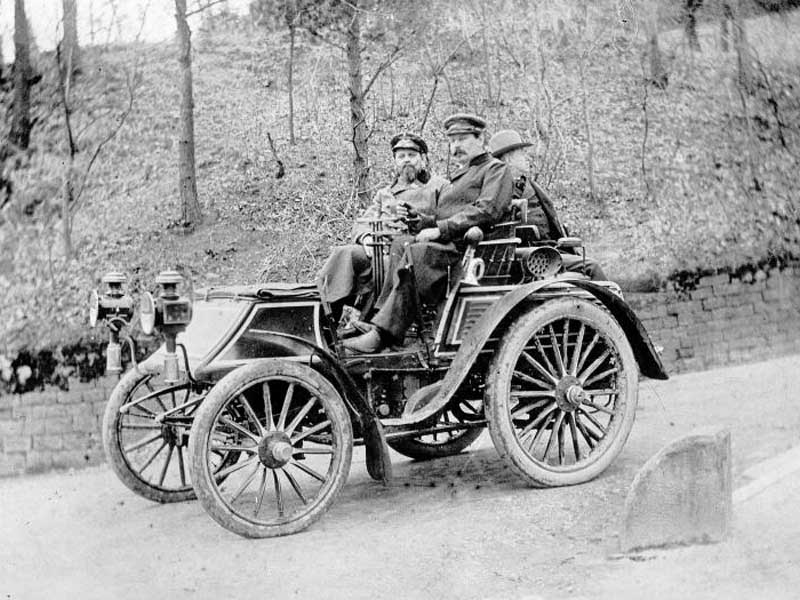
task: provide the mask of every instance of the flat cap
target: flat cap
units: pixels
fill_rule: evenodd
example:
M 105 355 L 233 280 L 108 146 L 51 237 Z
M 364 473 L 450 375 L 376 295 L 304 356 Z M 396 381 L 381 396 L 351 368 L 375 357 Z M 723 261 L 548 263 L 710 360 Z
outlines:
M 481 117 L 473 114 L 463 113 L 458 113 L 450 116 L 444 121 L 445 132 L 447 136 L 464 133 L 472 133 L 478 135 L 482 133 L 486 127 L 486 121 Z
M 418 152 L 421 154 L 428 154 L 428 148 L 426 142 L 421 137 L 411 133 L 404 132 L 396 135 L 392 139 L 390 143 L 392 151 L 394 152 L 400 149 L 410 149 Z
M 514 130 L 501 130 L 494 134 L 490 139 L 488 143 L 488 147 L 489 151 L 494 157 L 499 158 L 506 153 L 519 148 L 532 146 L 531 142 L 524 142 L 518 132 Z

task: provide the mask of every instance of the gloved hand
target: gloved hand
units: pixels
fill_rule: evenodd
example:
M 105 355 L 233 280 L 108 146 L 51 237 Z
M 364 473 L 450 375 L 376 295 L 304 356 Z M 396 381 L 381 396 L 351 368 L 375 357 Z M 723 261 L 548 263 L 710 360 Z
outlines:
M 435 218 L 431 215 L 417 212 L 412 206 L 405 202 L 404 202 L 399 205 L 404 209 L 405 217 L 400 217 L 408 226 L 410 234 L 416 235 L 423 229 L 433 227 L 435 226 Z

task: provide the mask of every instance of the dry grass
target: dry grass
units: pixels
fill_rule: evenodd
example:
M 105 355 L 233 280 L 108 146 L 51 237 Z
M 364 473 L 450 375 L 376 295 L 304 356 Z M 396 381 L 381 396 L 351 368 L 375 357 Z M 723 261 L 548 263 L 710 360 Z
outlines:
M 546 2 L 522 9 L 493 11 L 489 27 L 494 95 L 500 102 L 486 102 L 482 47 L 474 36 L 459 46 L 459 40 L 479 29 L 468 5 L 441 0 L 430 16 L 436 34 L 406 50 L 404 58 L 377 80 L 368 104 L 373 185 L 386 181 L 389 171 L 388 140 L 397 129 L 417 129 L 432 87 L 430 66 L 458 47 L 438 90 L 425 131 L 436 170 L 446 170 L 446 144 L 440 124 L 452 112 L 470 110 L 488 115 L 493 129 L 515 127 L 535 142 L 539 169 L 563 217 L 616 278 L 663 277 L 678 269 L 731 266 L 797 247 L 790 225 L 795 215 L 799 111 L 798 104 L 797 13 L 749 21 L 749 37 L 771 76 L 772 91 L 761 88 L 744 109 L 734 84 L 735 60 L 717 49 L 714 26 L 701 27 L 702 54 L 688 52 L 679 31 L 661 35 L 671 72 L 666 91 L 642 86 L 642 37 L 634 13 L 619 21 L 617 13 L 584 32 L 568 3 Z M 177 192 L 178 67 L 171 47 L 147 46 L 86 55 L 87 67 L 78 83 L 106 90 L 86 100 L 85 110 L 119 106 L 120 96 L 101 83 L 115 81 L 138 59 L 142 70 L 132 115 L 95 168 L 74 228 L 78 259 L 66 265 L 61 257 L 56 203 L 60 173 L 57 158 L 63 139 L 51 107 L 52 87 L 37 87 L 37 108 L 46 116 L 35 143 L 50 150 L 50 159 L 17 172 L 19 201 L 0 229 L 1 350 L 49 345 L 85 334 L 82 304 L 103 273 L 113 267 L 128 272 L 135 290 L 151 287 L 157 271 L 178 267 L 195 287 L 269 279 L 310 280 L 332 245 L 343 240 L 360 208 L 353 199 L 345 71 L 339 51 L 303 38 L 298 49 L 296 146 L 288 145 L 285 59 L 288 35 L 247 30 L 196 33 L 194 58 L 198 184 L 201 201 L 217 214 L 188 236 L 174 225 L 180 213 Z M 596 201 L 589 200 L 585 161 L 586 140 L 576 60 L 587 49 L 585 87 L 595 153 Z M 287 175 L 275 180 L 276 165 L 266 143 L 270 132 Z M 23 203 L 39 199 L 33 218 L 21 214 Z M 372 70 L 382 56 L 371 47 L 365 69 Z M 645 90 L 647 94 L 648 141 L 643 147 Z M 753 164 L 762 190 L 752 189 Z M 789 141 L 788 150 L 777 140 L 780 129 Z M 781 114 L 773 114 L 769 100 L 776 99 Z M 101 135 L 87 136 L 86 149 Z M 52 213 L 49 225 L 43 224 L 45 211 Z

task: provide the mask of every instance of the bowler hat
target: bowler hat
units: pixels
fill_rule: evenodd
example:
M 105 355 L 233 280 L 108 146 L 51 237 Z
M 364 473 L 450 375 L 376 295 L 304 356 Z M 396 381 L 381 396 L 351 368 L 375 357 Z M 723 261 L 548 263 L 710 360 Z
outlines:
M 394 152 L 400 149 L 410 149 L 420 153 L 421 154 L 428 154 L 428 148 L 426 142 L 420 137 L 411 133 L 400 133 L 393 137 L 390 143 L 393 152 Z
M 464 133 L 471 133 L 476 135 L 480 135 L 486 127 L 486 122 L 483 118 L 473 114 L 461 113 L 450 115 L 444 122 L 445 132 L 447 136 Z
M 490 139 L 488 143 L 488 147 L 489 151 L 494 157 L 499 158 L 506 153 L 519 148 L 533 146 L 528 142 L 523 142 L 519 133 L 514 130 L 501 130 L 494 134 Z

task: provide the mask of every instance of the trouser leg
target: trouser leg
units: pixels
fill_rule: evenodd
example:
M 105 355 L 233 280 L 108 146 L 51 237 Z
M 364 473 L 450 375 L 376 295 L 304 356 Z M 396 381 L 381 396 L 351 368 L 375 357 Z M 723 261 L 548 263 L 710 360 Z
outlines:
M 378 311 L 371 321 L 396 343 L 402 342 L 406 331 L 414 321 L 418 313 L 417 299 L 426 304 L 433 304 L 442 300 L 447 293 L 447 280 L 449 268 L 460 260 L 461 255 L 452 244 L 420 243 L 405 244 L 401 241 L 402 254 L 391 253 L 392 269 L 377 304 Z
M 334 247 L 316 278 L 316 284 L 319 290 L 322 301 L 330 304 L 334 318 L 338 318 L 341 313 L 341 309 L 344 304 L 353 304 L 360 295 L 364 300 L 371 298 L 372 288 L 372 263 L 362 246 L 356 244 Z

